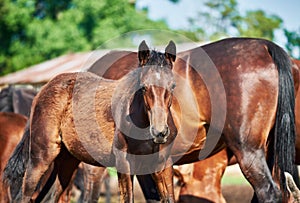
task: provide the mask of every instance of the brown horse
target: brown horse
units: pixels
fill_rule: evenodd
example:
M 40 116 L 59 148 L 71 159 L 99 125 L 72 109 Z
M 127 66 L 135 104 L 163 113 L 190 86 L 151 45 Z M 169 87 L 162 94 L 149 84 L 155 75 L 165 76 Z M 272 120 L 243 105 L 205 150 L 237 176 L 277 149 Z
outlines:
M 60 157 L 55 160 L 55 167 L 50 167 L 47 174 L 44 175 L 45 186 L 37 189 L 33 198 L 36 202 L 53 200 L 53 197 L 60 198 L 59 202 L 70 202 L 70 195 L 73 179 L 63 193 L 60 182 L 64 182 L 65 177 L 61 171 L 57 169 L 59 167 L 64 168 L 68 168 L 68 162 L 64 162 Z M 76 172 L 76 179 L 75 183 L 82 181 L 82 186 L 79 188 L 81 192 L 80 201 L 88 202 L 97 202 L 100 195 L 100 186 L 99 177 L 103 175 L 103 168 L 97 167 L 82 163 L 83 168 L 78 170 L 83 173 Z M 37 92 L 29 89 L 17 89 L 10 85 L 8 88 L 2 90 L 0 95 L 1 101 L 0 107 L 2 110 L 24 113 L 29 116 L 29 113 L 32 101 Z M 146 200 L 158 200 L 159 198 L 154 181 L 147 175 L 140 175 L 138 179 L 145 195 Z M 12 140 L 16 138 L 14 135 L 16 131 L 10 130 L 14 123 L 14 119 L 10 119 L 11 123 L 6 125 L 2 125 L 1 132 L 6 131 L 6 134 L 2 136 L 4 142 L 4 136 Z M 17 144 L 17 142 L 12 143 L 7 141 L 7 144 L 11 143 L 11 150 L 5 150 L 5 146 L 1 155 L 6 161 L 1 161 L 1 163 L 6 163 L 10 155 Z M 15 183 L 14 182 L 9 190 L 12 191 L 19 191 L 21 186 Z M 6 192 L 1 196 L 4 203 L 4 199 L 8 199 L 8 193 Z M 115 75 L 106 74 L 106 76 L 114 79 Z M 1 172 L 3 171 L 5 165 L 1 164 Z M 20 125 L 15 129 L 17 130 L 22 127 Z M 15 199 L 14 194 L 11 194 L 13 200 Z M 7 130 L 2 126 L 8 126 Z M 2 187 L 2 180 L 1 182 L 1 189 Z M 52 187 L 53 184 L 57 186 Z M 2 172 L 1 173 L 1 180 L 2 178 Z M 8 113 L 13 115 L 13 113 Z M 152 187 L 148 186 L 152 185 Z M 25 122 L 24 127 L 25 129 Z
M 295 115 L 296 119 L 295 124 L 296 122 L 296 133 L 297 131 L 296 140 L 296 162 L 299 166 L 300 164 L 300 88 L 298 88 L 298 91 L 296 93 L 295 110 Z M 300 60 L 295 60 L 294 58 L 293 63 L 294 61 L 294 67 L 298 67 L 299 71 L 298 77 L 300 77 Z
M 232 153 L 228 152 L 227 153 L 225 149 L 220 152 L 207 159 L 197 162 L 190 164 L 182 169 L 182 168 L 177 169 L 175 174 L 179 179 L 180 187 L 179 198 L 179 202 L 194 202 L 201 201 L 204 199 L 214 202 L 225 202 L 224 198 L 221 191 L 221 179 L 227 166 L 227 165 L 236 164 L 236 160 L 232 157 Z M 296 137 L 296 158 L 295 163 L 300 166 L 300 90 L 297 83 L 295 89 L 297 90 L 296 97 L 295 108 L 296 128 L 297 132 Z M 294 77 L 300 76 L 300 60 L 293 59 L 293 71 Z M 186 168 L 190 169 L 187 171 L 184 169 Z
M 180 76 L 192 88 L 184 88 L 177 98 L 187 98 L 188 93 L 195 97 L 198 108 L 193 111 L 196 118 L 185 119 L 198 128 L 196 138 L 187 138 L 190 134 L 186 131 L 179 131 L 179 135 L 176 139 L 173 151 L 176 164 L 188 163 L 199 159 L 199 152 L 203 147 L 208 129 L 222 132 L 222 138 L 220 144 L 225 143 L 236 157 L 244 174 L 253 187 L 260 202 L 274 202 L 281 201 L 281 195 L 271 176 L 274 166 L 276 175 L 275 179 L 280 182 L 280 186 L 285 201 L 287 197 L 283 171 L 287 170 L 293 173 L 296 166 L 292 166 L 294 149 L 288 147 L 294 143 L 294 131 L 293 116 L 294 106 L 293 85 L 290 60 L 286 53 L 279 47 L 268 41 L 256 39 L 240 39 L 235 38 L 224 40 L 184 52 L 178 54 L 174 68 L 174 72 Z M 224 119 L 225 125 L 221 127 L 213 124 L 211 120 L 214 116 L 215 111 L 221 119 L 224 111 L 228 112 Z M 187 140 L 195 141 L 189 149 L 183 144 Z M 126 57 L 117 64 L 128 66 Z M 221 91 L 223 85 L 217 84 L 219 74 L 221 78 L 225 91 Z M 281 112 L 280 107 L 287 108 L 285 113 Z M 285 133 L 279 129 L 287 125 Z M 175 92 L 179 89 L 182 84 L 177 85 Z M 223 101 L 228 103 L 222 109 Z M 183 156 L 180 160 L 176 159 L 178 155 Z M 121 71 L 121 67 L 116 67 L 116 71 Z M 276 154 L 266 154 L 267 150 Z M 215 64 L 217 71 L 213 72 Z M 286 96 L 282 97 L 283 93 L 287 92 Z M 190 101 L 183 101 L 184 105 Z M 212 154 L 218 151 L 213 149 Z M 185 130 L 190 128 L 180 127 Z M 265 158 L 269 160 L 267 165 Z M 207 55 L 211 60 L 207 60 Z M 215 101 L 217 105 L 212 105 Z M 194 122 L 190 120 L 199 120 Z
M 129 165 L 130 161 L 122 154 L 127 151 L 132 154 L 147 155 L 157 152 L 145 170 L 153 170 L 154 176 L 158 183 L 164 178 L 171 180 L 173 176 L 164 176 L 164 172 L 171 172 L 171 168 L 164 168 L 170 149 L 169 145 L 175 137 L 177 132 L 169 111 L 174 85 L 172 74 L 172 65 L 175 59 L 175 45 L 172 41 L 167 47 L 165 54 L 149 50 L 144 41 L 140 46 L 140 67 L 135 72 L 117 81 L 104 80 L 91 73 L 79 73 L 63 74 L 56 77 L 43 87 L 34 100 L 30 120 L 30 131 L 26 131 L 21 144 L 19 144 L 8 164 L 6 177 L 8 184 L 12 184 L 11 179 L 24 176 L 22 193 L 17 201 L 27 202 L 31 199 L 37 184 L 49 167 L 57 158 L 62 157 L 63 162 L 69 162 L 67 171 L 60 167 L 58 169 L 63 173 L 57 173 L 70 178 L 80 161 L 99 166 L 116 166 L 119 172 L 120 186 L 127 186 L 121 193 L 125 201 L 133 201 L 132 191 L 131 173 L 140 170 L 139 162 L 135 168 Z M 160 105 L 152 108 L 152 103 L 144 104 L 143 99 L 144 84 L 158 82 L 158 75 L 163 78 L 153 90 L 157 89 L 157 94 L 151 98 L 156 98 Z M 163 108 L 166 113 L 156 111 L 161 117 L 147 115 L 145 108 L 150 108 L 150 104 L 152 109 Z M 23 170 L 9 172 L 9 169 L 15 164 Z M 158 167 L 153 167 L 153 161 L 159 161 Z M 163 181 L 159 186 L 169 189 L 169 185 L 165 186 Z M 31 146 L 29 154 L 21 153 L 28 151 L 27 145 Z M 162 198 L 173 200 L 173 196 L 166 196 Z M 67 186 L 68 181 L 62 183 L 63 189 Z M 135 126 L 141 127 L 133 134 Z M 151 130 L 145 128 L 150 122 Z M 118 87 L 123 87 L 122 91 L 118 93 Z M 120 102 L 127 105 L 116 106 Z M 129 136 L 125 134 L 126 130 L 130 131 Z M 91 99 L 91 94 L 95 93 L 95 97 Z M 163 93 L 164 97 L 157 97 Z M 127 144 L 125 140 L 132 140 Z M 102 124 L 99 130 L 98 124 Z M 173 192 L 169 191 L 166 195 Z M 25 161 L 26 171 L 24 166 Z
M 0 147 L 1 145 L 0 152 L 0 202 L 8 202 L 9 200 L 9 191 L 6 190 L 3 185 L 2 177 L 5 165 L 6 165 L 8 161 L 11 154 L 12 154 L 15 147 L 21 139 L 23 134 L 27 119 L 26 117 L 20 114 L 10 113 L 12 112 L 0 112 Z

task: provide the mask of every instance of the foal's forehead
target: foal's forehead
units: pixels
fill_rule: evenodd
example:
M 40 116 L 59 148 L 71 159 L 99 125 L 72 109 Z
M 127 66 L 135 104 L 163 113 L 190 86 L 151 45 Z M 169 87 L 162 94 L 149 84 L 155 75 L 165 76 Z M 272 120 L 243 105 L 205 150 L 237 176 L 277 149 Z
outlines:
M 141 80 L 144 85 L 152 85 L 164 87 L 168 86 L 174 83 L 174 79 L 172 71 L 170 68 L 163 66 L 164 67 L 154 65 L 150 65 L 150 66 L 145 67 L 143 72 Z
M 142 73 L 141 82 L 145 85 L 152 85 L 164 87 L 170 86 L 174 81 L 172 70 L 164 54 L 160 52 L 155 51 L 151 51 L 150 56 L 148 61 L 142 69 Z

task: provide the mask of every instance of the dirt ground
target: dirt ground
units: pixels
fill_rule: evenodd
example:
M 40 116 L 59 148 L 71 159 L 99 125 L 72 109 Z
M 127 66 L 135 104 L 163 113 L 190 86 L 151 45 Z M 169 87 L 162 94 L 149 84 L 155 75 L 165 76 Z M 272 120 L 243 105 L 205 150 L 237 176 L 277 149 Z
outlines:
M 222 181 L 222 192 L 224 197 L 228 203 L 250 203 L 253 195 L 253 191 L 250 185 L 245 180 L 238 166 L 236 165 L 227 167 Z M 102 190 L 102 195 L 97 203 L 118 203 L 119 201 L 118 189 L 117 176 L 109 178 L 111 195 L 110 200 L 111 201 L 107 201 L 104 190 L 104 184 Z M 135 178 L 134 189 L 135 203 L 146 203 L 144 198 L 141 190 Z M 75 203 L 79 196 L 80 191 L 77 191 L 72 203 Z M 179 194 L 178 193 L 175 189 L 175 194 Z
M 223 181 L 222 186 L 222 191 L 223 195 L 227 202 L 228 203 L 244 203 L 251 202 L 251 201 L 253 194 L 253 190 L 250 185 L 246 181 L 237 164 L 233 166 L 231 166 L 227 167 L 224 176 L 223 180 L 226 179 L 227 179 L 227 183 Z M 230 179 L 232 179 L 236 180 L 235 183 L 230 184 Z M 239 182 L 241 183 L 239 185 L 238 181 Z
M 240 203 L 251 202 L 253 192 L 252 188 L 248 185 L 227 185 L 223 187 L 222 186 L 222 191 L 227 203 Z
M 251 197 L 252 199 L 253 192 L 252 188 L 248 185 L 227 185 L 223 187 L 222 186 L 222 191 L 227 203 L 244 203 L 251 202 Z M 141 193 L 135 193 L 135 202 L 138 203 L 144 203 L 145 201 Z M 117 196 L 116 194 L 111 197 L 111 201 L 109 202 L 115 203 L 119 202 L 118 195 Z M 106 197 L 102 196 L 99 201 L 99 203 L 106 203 L 105 198 Z
M 231 167 L 227 167 L 224 177 L 228 180 L 222 183 L 222 191 L 227 203 L 244 203 L 251 202 L 252 194 L 253 196 L 253 191 L 250 185 L 246 183 L 245 182 L 242 174 L 237 166 L 229 166 Z M 145 201 L 142 193 L 140 189 L 138 184 L 135 184 L 135 202 L 138 203 L 144 203 Z M 117 184 L 117 179 L 112 179 L 111 182 L 111 191 L 118 191 Z M 115 203 L 119 202 L 119 198 L 118 194 L 114 193 L 113 192 L 110 202 Z M 106 203 L 106 200 L 104 196 L 102 196 L 99 201 L 99 203 Z M 230 181 L 231 179 L 238 180 L 231 184 Z M 240 184 L 238 183 L 240 180 Z

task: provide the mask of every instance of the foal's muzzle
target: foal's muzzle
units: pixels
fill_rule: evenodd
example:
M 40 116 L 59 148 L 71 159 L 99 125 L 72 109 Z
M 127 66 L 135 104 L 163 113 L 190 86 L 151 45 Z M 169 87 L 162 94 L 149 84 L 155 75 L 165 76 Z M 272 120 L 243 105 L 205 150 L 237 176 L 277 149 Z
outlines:
M 164 126 L 157 128 L 153 126 L 150 127 L 150 133 L 153 138 L 154 143 L 161 144 L 166 143 L 167 139 L 168 135 L 169 137 L 170 131 L 167 125 L 164 125 Z

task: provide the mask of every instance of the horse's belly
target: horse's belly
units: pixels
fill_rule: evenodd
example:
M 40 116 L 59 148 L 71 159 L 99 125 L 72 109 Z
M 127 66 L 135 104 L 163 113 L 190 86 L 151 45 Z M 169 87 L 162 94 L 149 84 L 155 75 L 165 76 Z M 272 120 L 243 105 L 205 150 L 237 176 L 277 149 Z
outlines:
M 180 127 L 172 149 L 172 155 L 179 156 L 181 156 L 192 151 L 199 150 L 201 150 L 204 146 L 206 139 L 206 131 L 203 124 L 202 126 L 200 122 L 190 122 L 190 120 L 187 122 L 183 122 Z
M 73 125 L 69 123 L 61 127 L 62 131 L 61 134 L 63 143 L 71 154 L 78 159 L 86 163 L 94 165 L 109 166 L 114 166 L 114 159 L 112 154 L 113 130 L 113 125 L 109 125 L 105 128 L 101 128 L 101 129 L 97 126 L 93 126 L 92 122 L 88 125 L 83 125 L 84 121 L 79 123 L 73 124 L 74 128 L 68 127 Z
M 207 137 L 207 131 L 205 127 L 199 123 L 197 131 L 194 125 L 194 131 L 187 130 L 193 128 L 188 128 L 184 131 L 179 131 L 179 133 L 175 140 L 171 153 L 172 155 L 173 162 L 177 164 L 185 164 L 195 162 L 209 157 L 223 149 L 225 146 L 223 139 L 221 139 L 221 132 L 217 131 L 211 130 L 209 137 Z
M 111 148 L 107 148 L 107 144 L 94 142 L 90 140 L 91 141 L 87 141 L 81 140 L 80 141 L 76 140 L 66 144 L 66 146 L 70 153 L 79 160 L 89 164 L 105 166 L 105 167 L 114 166 L 114 161 L 113 156 L 111 152 Z

